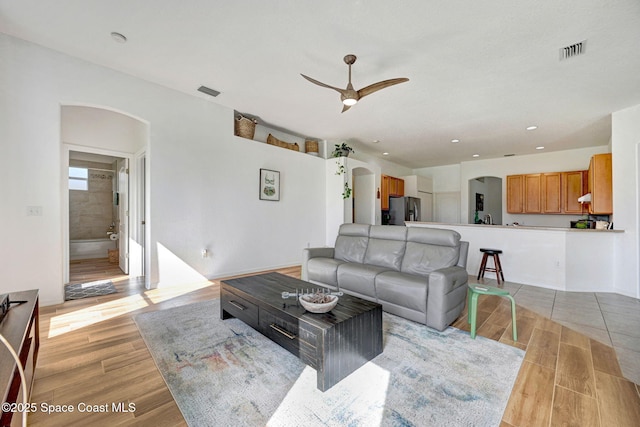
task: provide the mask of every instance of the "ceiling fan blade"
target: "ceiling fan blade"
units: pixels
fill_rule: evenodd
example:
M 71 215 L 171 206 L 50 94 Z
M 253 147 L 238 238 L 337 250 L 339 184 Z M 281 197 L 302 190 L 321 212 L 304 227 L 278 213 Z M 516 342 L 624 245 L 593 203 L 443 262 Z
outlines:
M 390 79 L 378 82 L 370 85 L 359 90 L 358 89 L 358 94 L 360 98 L 368 95 L 385 88 L 401 83 L 409 81 L 409 78 L 396 78 L 394 79 Z
M 301 74 L 301 76 L 312 83 L 313 83 L 320 86 L 335 90 L 341 94 L 343 94 L 346 90 L 342 89 L 325 84 L 307 76 L 303 74 Z

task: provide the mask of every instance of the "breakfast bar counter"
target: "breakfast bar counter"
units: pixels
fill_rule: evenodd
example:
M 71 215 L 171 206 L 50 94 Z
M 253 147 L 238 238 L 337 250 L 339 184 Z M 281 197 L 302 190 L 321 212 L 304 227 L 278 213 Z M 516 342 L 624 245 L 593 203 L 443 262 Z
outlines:
M 426 227 L 456 230 L 469 245 L 467 268 L 468 275 L 477 276 L 481 260 L 480 248 L 502 249 L 500 257 L 506 281 L 565 291 L 598 292 L 614 292 L 614 280 L 613 276 L 616 239 L 625 232 L 621 230 L 606 230 L 521 226 L 486 225 L 482 224 L 452 224 L 429 222 L 414 222 L 406 221 L 407 227 Z M 492 272 L 484 278 L 495 278 Z

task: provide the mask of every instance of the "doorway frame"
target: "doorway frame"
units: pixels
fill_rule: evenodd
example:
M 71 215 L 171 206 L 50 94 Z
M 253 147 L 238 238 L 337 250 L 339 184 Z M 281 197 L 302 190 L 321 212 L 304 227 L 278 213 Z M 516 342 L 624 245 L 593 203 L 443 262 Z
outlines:
M 72 144 L 62 143 L 61 164 L 61 181 L 62 237 L 63 286 L 69 282 L 70 270 L 69 237 L 69 183 L 68 170 L 71 151 L 125 158 L 129 160 L 129 213 L 128 217 L 129 227 L 129 238 L 139 232 L 139 221 L 133 220 L 142 217 L 148 220 L 148 203 L 143 205 L 147 207 L 144 213 L 138 212 L 139 208 L 140 189 L 139 180 L 144 179 L 147 184 L 145 177 L 139 177 L 137 159 L 140 153 L 135 154 Z M 137 277 L 142 275 L 142 270 L 148 271 L 145 260 L 141 259 L 142 253 L 129 253 L 129 277 Z M 147 236 L 145 236 L 144 248 L 143 253 L 148 253 Z M 144 266 L 143 268 L 132 269 L 131 265 Z M 137 257 L 132 261 L 131 256 Z M 148 185 L 145 186 L 148 194 Z M 145 276 L 145 285 L 148 280 Z

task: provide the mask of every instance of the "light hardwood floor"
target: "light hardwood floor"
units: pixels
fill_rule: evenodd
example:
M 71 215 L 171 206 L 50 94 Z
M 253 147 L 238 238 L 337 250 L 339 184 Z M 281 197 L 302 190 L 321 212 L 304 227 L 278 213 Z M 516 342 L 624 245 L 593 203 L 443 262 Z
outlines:
M 108 296 L 66 302 L 59 305 L 41 308 L 41 346 L 31 402 L 58 405 L 82 403 L 96 405 L 122 402 L 135 404 L 135 412 L 107 413 L 78 412 L 45 414 L 39 411 L 29 416 L 30 424 L 37 426 L 102 425 L 180 426 L 186 424 L 152 359 L 133 321 L 133 316 L 143 312 L 159 310 L 219 297 L 219 280 L 177 288 L 145 290 L 140 281 L 128 278 L 106 260 L 73 263 L 71 267 L 72 283 L 83 282 L 111 277 L 120 292 Z M 480 300 L 478 316 L 479 335 L 525 349 L 526 355 L 501 423 L 502 427 L 571 425 L 580 426 L 640 426 L 640 388 L 622 377 L 613 349 L 522 307 L 517 308 L 518 343 L 511 341 L 510 307 L 503 298 L 482 296 Z M 300 267 L 276 270 L 299 279 Z M 453 326 L 468 330 L 467 318 L 463 315 Z

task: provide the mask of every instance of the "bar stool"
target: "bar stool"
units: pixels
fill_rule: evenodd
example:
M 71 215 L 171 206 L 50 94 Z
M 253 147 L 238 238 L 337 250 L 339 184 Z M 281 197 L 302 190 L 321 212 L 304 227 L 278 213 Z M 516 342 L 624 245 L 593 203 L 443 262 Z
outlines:
M 483 254 L 477 279 L 483 278 L 485 271 L 495 272 L 498 284 L 505 280 L 504 277 L 503 272 L 500 261 L 499 254 L 502 253 L 502 250 L 496 249 L 480 248 L 480 250 Z M 488 256 L 492 256 L 494 264 L 493 268 L 486 267 Z
M 467 307 L 468 305 L 468 322 L 471 326 L 470 331 L 471 338 L 475 339 L 476 334 L 477 308 L 478 299 L 479 295 L 493 295 L 505 297 L 509 299 L 511 303 L 512 327 L 513 340 L 517 342 L 516 310 L 515 300 L 508 291 L 504 289 L 476 284 L 468 284 Z

